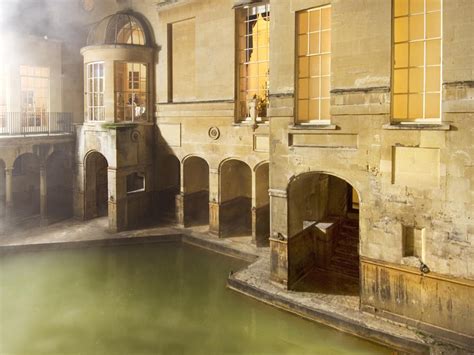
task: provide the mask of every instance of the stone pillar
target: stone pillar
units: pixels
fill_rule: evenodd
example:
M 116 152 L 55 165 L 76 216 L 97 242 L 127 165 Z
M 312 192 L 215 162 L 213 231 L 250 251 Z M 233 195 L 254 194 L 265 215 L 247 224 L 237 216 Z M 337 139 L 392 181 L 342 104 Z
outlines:
M 209 188 L 209 233 L 214 236 L 220 237 L 221 233 L 220 228 L 220 204 L 219 181 L 219 173 L 218 169 L 210 169 Z
M 221 236 L 220 223 L 220 207 L 219 203 L 215 202 L 210 202 L 209 205 L 209 233 L 214 236 L 219 237 Z
M 6 168 L 5 171 L 5 191 L 6 195 L 5 204 L 5 215 L 7 219 L 13 214 L 13 187 L 12 176 L 13 168 Z
M 288 205 L 287 194 L 286 190 L 269 189 L 270 199 L 270 273 L 270 279 L 274 281 L 283 284 L 286 288 L 288 285 Z
M 251 239 L 252 244 L 256 244 L 257 236 L 257 195 L 256 197 L 257 191 L 257 183 L 256 174 L 255 170 L 252 170 L 252 179 L 251 177 L 252 184 L 252 188 L 251 209 L 251 219 L 252 237 L 252 241 Z
M 120 229 L 120 225 L 118 207 L 120 204 L 119 197 L 117 193 L 117 187 L 116 178 L 117 172 L 115 168 L 108 167 L 108 173 L 108 207 L 108 227 L 111 232 L 118 232 Z
M 47 207 L 47 175 L 46 166 L 41 164 L 40 169 L 40 220 L 42 225 L 46 225 L 48 220 Z
M 85 172 L 83 163 L 77 163 L 76 166 L 73 183 L 73 212 L 75 217 L 84 220 L 86 219 L 84 198 L 85 194 Z
M 176 208 L 175 212 L 176 216 L 175 216 L 177 224 L 182 227 L 185 227 L 185 215 L 184 210 L 185 206 L 185 196 L 183 192 L 181 192 L 175 196 L 175 208 Z

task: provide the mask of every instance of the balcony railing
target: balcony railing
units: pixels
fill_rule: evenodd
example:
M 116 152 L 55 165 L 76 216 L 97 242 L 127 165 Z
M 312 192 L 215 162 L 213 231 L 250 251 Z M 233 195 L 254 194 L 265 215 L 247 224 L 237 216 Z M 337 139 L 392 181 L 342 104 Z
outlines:
M 0 114 L 0 136 L 31 135 L 47 135 L 68 134 L 72 134 L 74 130 L 73 123 L 73 117 L 72 113 L 62 112 L 23 113 L 19 112 L 5 112 Z

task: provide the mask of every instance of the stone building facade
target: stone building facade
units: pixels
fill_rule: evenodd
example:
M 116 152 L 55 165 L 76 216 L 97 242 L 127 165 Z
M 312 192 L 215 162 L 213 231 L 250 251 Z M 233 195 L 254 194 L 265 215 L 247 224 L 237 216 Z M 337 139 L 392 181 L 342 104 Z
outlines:
M 174 221 L 182 226 L 209 225 L 209 233 L 218 238 L 250 236 L 257 246 L 269 246 L 271 280 L 290 290 L 312 273 L 340 273 L 358 284 L 361 310 L 399 321 L 465 346 L 473 344 L 474 250 L 474 132 L 473 128 L 474 110 L 474 3 L 466 0 L 381 0 L 357 1 L 329 0 L 293 0 L 260 2 L 251 0 L 198 0 L 130 1 L 124 8 L 109 0 L 90 16 L 105 18 L 94 25 L 82 52 L 84 63 L 84 122 L 78 122 L 75 154 L 74 213 L 85 220 L 108 213 L 110 230 L 116 231 L 138 227 L 146 221 Z M 139 29 L 140 34 L 122 32 L 123 28 Z

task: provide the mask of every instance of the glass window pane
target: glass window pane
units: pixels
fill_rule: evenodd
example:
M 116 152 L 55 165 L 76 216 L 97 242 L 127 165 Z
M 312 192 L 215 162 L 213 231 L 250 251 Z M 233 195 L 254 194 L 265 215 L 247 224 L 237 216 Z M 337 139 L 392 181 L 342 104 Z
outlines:
M 330 78 L 328 77 L 324 77 L 322 78 L 321 79 L 321 97 L 329 97 L 330 89 Z
M 404 16 L 408 14 L 408 0 L 395 0 L 394 3 L 394 15 L 395 17 Z
M 425 117 L 427 118 L 436 119 L 440 118 L 440 94 L 426 94 L 426 109 L 425 107 L 426 112 Z
M 301 55 L 306 55 L 308 51 L 308 36 L 306 35 L 299 35 L 298 38 L 298 53 L 301 57 Z
M 310 59 L 310 75 L 313 76 L 317 76 L 321 75 L 320 68 L 320 62 L 321 58 L 318 56 L 311 56 Z
M 424 11 L 424 0 L 410 0 L 410 13 L 423 13 Z
M 410 40 L 414 40 L 423 39 L 424 37 L 424 15 L 423 14 L 419 15 L 411 16 L 409 21 L 410 25 L 410 30 L 409 28 L 410 36 Z
M 428 13 L 426 16 L 426 38 L 431 38 L 440 37 L 440 24 L 441 26 L 440 12 L 435 12 L 433 13 Z
M 322 55 L 321 58 L 321 75 L 330 75 L 330 59 L 331 59 L 330 55 Z
M 269 69 L 268 68 L 269 63 L 268 62 L 258 63 L 258 72 L 259 76 L 264 76 L 266 77 L 268 73 Z
M 331 10 L 328 6 L 327 8 L 323 8 L 321 11 L 321 29 L 329 29 L 331 26 Z
M 310 100 L 309 103 L 309 119 L 312 120 L 316 120 L 320 118 L 319 115 L 319 100 L 317 99 L 315 100 Z
M 411 68 L 409 71 L 409 92 L 414 93 L 422 93 L 423 91 L 424 77 L 424 72 L 423 68 Z
M 396 42 L 400 42 L 407 41 L 408 39 L 408 18 L 406 17 L 401 17 L 403 18 L 398 18 L 394 20 L 394 41 Z
M 299 64 L 298 65 L 298 77 L 308 77 L 309 75 L 309 58 L 307 57 L 302 57 L 298 59 Z
M 426 10 L 429 11 L 433 11 L 440 10 L 441 6 L 440 5 L 441 0 L 426 0 Z
M 440 45 L 440 40 L 430 40 L 426 42 L 426 64 L 429 65 L 439 65 L 440 63 L 440 52 L 441 54 Z
M 299 99 L 304 99 L 308 98 L 308 90 L 309 80 L 307 79 L 300 79 L 298 82 L 298 95 Z
M 428 67 L 426 70 L 426 91 L 431 92 L 439 92 L 440 90 L 440 67 Z
M 310 23 L 309 26 L 309 30 L 310 32 L 319 31 L 321 27 L 320 22 L 320 10 L 315 10 L 317 11 L 313 11 L 309 12 L 309 19 Z
M 320 52 L 319 47 L 319 36 L 320 36 L 319 32 L 315 32 L 317 33 L 313 33 L 309 34 L 309 54 L 316 54 Z
M 308 30 L 308 14 L 305 12 L 300 12 L 302 13 L 298 13 L 298 34 L 302 34 L 307 32 Z
M 393 85 L 394 93 L 406 93 L 408 90 L 408 70 L 406 69 L 397 69 L 399 70 L 394 70 L 394 83 Z
M 309 96 L 310 98 L 314 98 L 319 97 L 320 93 L 319 89 L 320 83 L 320 79 L 318 78 L 311 78 L 309 81 Z
M 325 31 L 321 33 L 321 51 L 322 53 L 326 53 L 331 51 L 331 32 L 329 31 Z
M 298 117 L 299 121 L 303 121 L 303 122 L 308 120 L 308 100 L 299 100 L 298 103 Z
M 321 110 L 321 115 L 320 119 L 324 119 L 326 120 L 330 119 L 330 111 L 329 113 L 330 107 L 330 100 L 328 99 L 322 99 L 320 100 Z
M 410 43 L 410 60 L 409 62 L 410 66 L 423 66 L 424 64 L 424 44 L 423 40 L 418 42 L 414 42 Z
M 406 43 L 402 43 L 400 44 L 396 44 L 394 47 L 394 66 L 395 68 L 408 67 L 408 44 Z
M 416 119 L 423 118 L 423 95 L 419 94 L 410 94 L 409 97 L 409 101 L 408 118 L 412 119 Z

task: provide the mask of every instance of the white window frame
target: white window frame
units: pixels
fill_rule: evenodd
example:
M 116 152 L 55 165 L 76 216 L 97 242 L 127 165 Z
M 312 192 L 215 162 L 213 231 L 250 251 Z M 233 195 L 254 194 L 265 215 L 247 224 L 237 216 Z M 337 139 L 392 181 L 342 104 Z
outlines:
M 422 124 L 426 124 L 430 125 L 435 124 L 441 124 L 443 115 L 442 106 L 442 102 L 443 64 L 443 10 L 444 0 L 440 0 L 440 36 L 438 37 L 429 38 L 429 40 L 440 40 L 440 57 L 439 72 L 440 80 L 439 92 L 426 92 L 426 82 L 427 60 L 426 56 L 427 52 L 427 14 L 438 12 L 438 11 L 427 12 L 427 0 L 424 0 L 423 16 L 424 20 L 423 39 L 419 39 L 411 41 L 408 37 L 408 41 L 399 42 L 395 42 L 394 34 L 395 28 L 395 19 L 406 16 L 395 16 L 395 0 L 392 0 L 392 34 L 391 47 L 392 51 L 391 72 L 391 76 L 392 80 L 391 85 L 391 100 L 390 111 L 391 123 L 405 125 Z M 410 119 L 409 117 L 409 99 L 410 93 L 408 88 L 407 97 L 407 117 L 405 120 L 401 119 L 396 119 L 394 116 L 394 96 L 395 54 L 395 44 L 406 43 L 408 44 L 408 59 L 409 57 L 409 44 L 423 41 L 423 90 L 421 93 L 423 97 L 422 108 L 422 118 Z M 426 95 L 431 93 L 439 93 L 439 118 L 425 118 L 426 114 Z M 409 12 L 407 16 L 408 18 L 408 35 L 409 37 L 410 24 L 410 17 L 413 15 L 420 15 L 421 13 L 412 14 Z M 410 66 L 408 62 L 407 71 L 408 69 L 407 86 L 410 82 Z M 410 0 L 408 0 L 408 9 L 410 6 Z M 437 67 L 437 65 L 432 65 L 432 67 Z
M 237 73 L 237 102 L 238 106 L 237 115 L 237 120 L 240 122 L 251 121 L 250 112 L 247 113 L 247 117 L 243 117 L 241 104 L 242 100 L 242 94 L 243 90 L 241 87 L 241 80 L 248 80 L 254 77 L 246 76 L 241 78 L 241 66 L 251 63 L 257 64 L 257 69 L 261 63 L 268 63 L 268 70 L 269 72 L 270 60 L 269 56 L 266 61 L 249 62 L 250 58 L 245 57 L 244 61 L 241 60 L 242 52 L 247 53 L 250 47 L 249 39 L 250 37 L 247 32 L 247 28 L 252 11 L 252 9 L 256 9 L 260 8 L 265 13 L 269 14 L 267 18 L 270 23 L 271 21 L 271 9 L 269 1 L 264 1 L 243 7 L 240 11 L 245 12 L 238 15 L 239 22 L 243 20 L 246 29 L 244 34 L 240 33 L 241 23 L 237 23 L 237 60 L 238 66 L 236 71 Z M 265 75 L 261 75 L 257 72 L 257 78 L 267 76 L 267 86 L 266 90 L 267 106 L 267 112 L 266 116 L 260 117 L 256 111 L 256 119 L 257 123 L 260 123 L 268 121 L 269 91 L 269 83 L 270 77 L 269 73 Z M 241 36 L 246 38 L 245 48 L 240 48 L 240 40 Z M 268 55 L 270 55 L 270 37 L 269 39 Z M 251 48 L 254 50 L 258 50 L 259 46 Z M 249 92 L 248 88 L 245 88 L 245 93 Z M 253 39 L 253 46 L 255 46 L 255 39 Z M 257 10 L 256 14 L 262 13 Z M 245 111 L 247 112 L 248 108 L 246 106 Z M 256 37 L 256 33 L 251 36 Z M 269 38 L 270 36 L 270 30 L 269 32 Z
M 87 117 L 88 121 L 96 122 L 97 121 L 105 121 L 105 75 L 106 77 L 105 69 L 105 65 L 103 61 L 99 61 L 97 62 L 91 62 L 86 65 L 86 84 L 87 89 L 86 93 L 87 107 Z M 102 75 L 95 76 L 96 71 L 94 66 L 102 65 Z M 95 95 L 101 95 L 102 99 L 102 105 L 98 105 L 98 102 L 95 102 Z M 97 80 L 97 86 L 99 88 L 98 92 L 94 88 L 94 84 Z M 92 77 L 90 77 L 90 68 L 92 65 Z M 100 80 L 102 80 L 102 90 L 100 90 Z M 90 81 L 94 81 L 92 87 Z
M 327 29 L 318 29 L 318 38 L 319 52 L 316 56 L 320 56 L 319 65 L 319 94 L 318 98 L 319 102 L 318 109 L 318 116 L 321 117 L 322 108 L 321 101 L 324 99 L 329 101 L 329 118 L 325 119 L 313 119 L 309 118 L 306 122 L 299 121 L 299 115 L 298 111 L 299 107 L 299 95 L 298 91 L 299 81 L 299 57 L 300 59 L 298 44 L 298 38 L 299 34 L 298 29 L 299 24 L 296 20 L 295 40 L 296 44 L 295 58 L 296 56 L 295 69 L 295 124 L 302 126 L 309 125 L 313 126 L 317 125 L 323 126 L 331 124 L 331 117 L 330 113 L 331 105 L 330 99 L 331 81 L 332 51 L 332 37 L 333 33 L 332 20 L 332 8 L 331 4 L 328 4 L 300 11 L 308 14 L 308 21 L 307 28 L 308 26 L 307 39 L 307 48 L 310 49 L 310 38 L 309 34 L 314 33 L 309 31 L 310 12 L 320 11 L 319 22 L 321 27 L 322 20 L 322 10 L 328 8 L 331 10 L 331 26 Z M 331 36 L 330 44 L 331 48 L 329 52 L 321 52 L 322 40 L 322 32 L 330 32 Z M 329 75 L 321 75 L 322 63 L 322 55 L 329 55 Z M 322 88 L 322 78 L 326 77 L 329 78 L 329 97 L 321 96 Z M 308 118 L 309 116 L 309 105 L 312 98 L 308 98 Z M 309 61 L 312 55 L 306 55 Z M 308 65 L 308 70 L 310 70 L 309 63 Z M 309 94 L 309 87 L 308 89 L 308 96 Z

